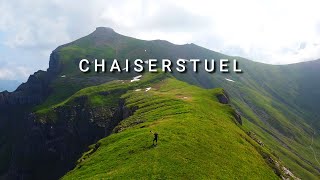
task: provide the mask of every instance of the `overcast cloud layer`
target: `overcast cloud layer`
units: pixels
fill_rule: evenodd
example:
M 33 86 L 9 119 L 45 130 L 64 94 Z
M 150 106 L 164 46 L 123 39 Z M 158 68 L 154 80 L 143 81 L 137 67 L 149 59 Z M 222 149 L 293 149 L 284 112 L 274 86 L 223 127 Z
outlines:
M 0 0 L 0 79 L 16 79 L 25 81 L 28 75 L 39 69 L 47 69 L 50 52 L 58 46 L 79 38 L 93 32 L 97 26 L 110 27 L 121 34 L 148 40 L 157 39 L 164 39 L 177 44 L 194 43 L 218 52 L 245 57 L 256 61 L 274 64 L 286 64 L 311 60 L 320 59 L 320 14 L 318 9 L 320 5 L 317 0 L 312 1 L 272 0 L 243 0 L 205 1 L 201 0 L 191 1 L 185 0 L 177 1 L 129 0 L 125 1 L 111 0 L 106 1 L 102 0 L 78 0 L 73 2 L 64 0 L 29 0 Z

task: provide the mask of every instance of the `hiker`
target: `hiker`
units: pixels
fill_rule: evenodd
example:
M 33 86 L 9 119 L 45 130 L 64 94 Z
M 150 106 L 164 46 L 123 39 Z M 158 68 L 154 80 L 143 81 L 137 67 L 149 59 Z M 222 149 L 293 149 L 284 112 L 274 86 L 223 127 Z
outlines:
M 155 145 L 154 143 L 155 141 L 157 146 L 158 137 L 158 133 L 156 132 L 149 131 L 154 135 L 153 144 L 154 145 Z

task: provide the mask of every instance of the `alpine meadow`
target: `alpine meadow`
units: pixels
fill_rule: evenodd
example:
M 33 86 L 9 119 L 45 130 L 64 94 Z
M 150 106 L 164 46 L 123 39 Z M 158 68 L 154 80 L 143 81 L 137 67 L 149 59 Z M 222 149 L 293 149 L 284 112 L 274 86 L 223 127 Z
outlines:
M 287 65 L 270 65 L 219 53 L 194 44 L 177 45 L 163 40 L 142 40 L 122 35 L 107 27 L 98 27 L 94 32 L 77 40 L 57 47 L 50 55 L 49 67 L 46 72 L 40 70 L 31 75 L 26 83 L 21 84 L 14 92 L 0 92 L 0 179 L 194 179 L 320 179 L 320 105 L 320 60 Z M 180 59 L 198 59 L 202 62 L 194 73 L 192 63 L 186 61 L 185 72 L 168 71 L 163 72 L 161 62 L 155 62 L 159 72 L 149 72 L 149 64 L 144 63 L 144 72 L 136 72 L 131 65 L 127 66 L 126 58 L 132 65 L 137 58 L 144 62 L 151 59 L 170 59 L 173 65 Z M 131 68 L 130 72 L 94 72 L 94 59 L 104 59 L 109 66 L 115 58 L 122 69 Z M 204 60 L 217 60 L 214 74 L 205 70 Z M 217 61 L 222 59 L 230 60 L 228 74 L 220 71 L 222 64 Z M 82 59 L 87 59 L 85 66 L 92 70 L 84 73 L 79 69 L 79 64 Z M 158 132 L 157 144 L 151 143 L 155 135 L 149 132 Z

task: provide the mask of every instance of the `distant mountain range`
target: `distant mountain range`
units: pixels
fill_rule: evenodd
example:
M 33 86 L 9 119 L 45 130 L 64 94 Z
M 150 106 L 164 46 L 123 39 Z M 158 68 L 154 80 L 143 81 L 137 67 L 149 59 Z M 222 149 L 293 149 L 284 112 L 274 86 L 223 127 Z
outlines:
M 244 58 L 225 55 L 193 44 L 177 45 L 162 40 L 146 41 L 121 35 L 109 28 L 99 27 L 89 35 L 55 49 L 50 56 L 49 69 L 45 71 L 39 71 L 29 77 L 28 81 L 19 86 L 16 91 L 0 93 L 0 159 L 0 172 L 4 178 L 55 179 L 62 177 L 66 179 L 100 178 L 145 178 L 149 179 L 187 177 L 204 179 L 211 178 L 245 178 L 262 179 L 293 178 L 320 179 L 320 173 L 320 120 L 320 80 L 320 60 L 288 65 L 271 65 L 255 62 Z M 144 60 L 152 58 L 161 59 L 237 59 L 243 73 L 208 73 L 200 68 L 197 73 L 190 71 L 183 73 L 161 73 L 155 74 L 146 72 L 137 82 L 131 82 L 132 78 L 139 75 L 133 71 L 129 73 L 82 73 L 78 68 L 78 63 L 82 58 L 112 60 L 116 58 L 122 64 L 126 58 L 134 59 L 139 58 Z M 159 144 L 156 148 L 150 144 L 150 129 L 159 131 Z
M 21 83 L 21 82 L 14 80 L 0 80 L 0 92 L 7 90 L 7 91 L 11 92 L 15 90 Z

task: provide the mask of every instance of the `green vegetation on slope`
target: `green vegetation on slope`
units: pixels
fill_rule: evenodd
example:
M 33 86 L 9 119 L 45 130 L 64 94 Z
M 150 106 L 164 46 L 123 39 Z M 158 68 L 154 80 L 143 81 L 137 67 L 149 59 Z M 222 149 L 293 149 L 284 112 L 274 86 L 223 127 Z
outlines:
M 243 127 L 248 131 L 254 132 L 267 146 L 272 148 L 272 150 L 290 169 L 294 173 L 299 177 L 305 177 L 308 179 L 319 179 L 320 175 L 319 168 L 319 164 L 316 160 L 312 150 L 310 148 L 310 144 L 312 143 L 313 129 L 308 112 L 299 107 L 302 105 L 296 102 L 292 102 L 299 90 L 295 87 L 301 82 L 293 80 L 290 76 L 280 73 L 285 66 L 276 66 L 268 65 L 252 62 L 247 62 L 244 59 L 242 64 L 247 71 L 242 75 L 228 74 L 229 78 L 235 80 L 235 82 L 229 82 L 218 76 L 212 77 L 211 84 L 216 84 L 226 90 L 231 98 L 231 104 L 239 110 L 244 118 Z M 320 148 L 319 140 L 314 140 L 313 147 L 317 153 Z
M 233 178 L 258 179 L 279 179 L 257 150 L 256 145 L 235 122 L 231 106 L 219 103 L 216 96 L 222 93 L 222 89 L 205 90 L 176 80 L 172 78 L 168 78 L 151 84 L 151 91 L 145 91 L 144 86 L 137 86 L 122 95 L 127 107 L 138 107 L 137 111 L 131 116 L 120 123 L 113 134 L 99 141 L 96 145 L 92 145 L 91 150 L 83 155 L 76 168 L 67 174 L 63 179 L 100 179 L 104 178 L 117 179 L 123 178 L 138 179 L 145 178 L 158 179 L 178 178 L 185 179 L 203 179 L 214 178 L 229 179 Z M 92 93 L 96 90 L 102 91 L 109 86 L 107 84 L 80 91 L 80 94 Z M 152 135 L 149 130 L 159 132 L 159 141 L 157 146 L 152 145 Z M 143 83 L 143 81 L 130 84 Z M 142 89 L 138 91 L 134 88 Z
M 209 59 L 238 59 L 240 68 L 245 72 L 241 74 L 225 74 L 216 73 L 212 74 L 206 73 L 203 69 L 199 69 L 199 73 L 172 73 L 175 77 L 188 83 L 207 88 L 213 88 L 220 87 L 224 88 L 231 98 L 231 102 L 241 113 L 244 118 L 243 127 L 248 131 L 252 131 L 269 147 L 276 153 L 279 157 L 297 176 L 315 180 L 320 177 L 319 165 L 316 160 L 320 151 L 320 142 L 318 130 L 320 126 L 316 118 L 319 111 L 319 92 L 318 69 L 320 61 L 286 66 L 274 66 L 251 61 L 238 57 L 227 56 L 192 44 L 182 45 L 175 45 L 165 41 L 145 41 L 123 36 L 103 28 L 87 36 L 57 49 L 64 67 L 60 75 L 66 75 L 65 78 L 57 77 L 50 86 L 52 92 L 43 104 L 34 109 L 38 112 L 44 112 L 59 103 L 66 100 L 80 89 L 118 79 L 127 79 L 135 75 L 131 73 L 91 73 L 85 74 L 79 73 L 77 62 L 82 58 L 103 58 L 107 59 L 116 58 L 120 60 L 124 58 L 155 58 L 159 59 L 166 58 L 173 60 L 180 58 L 188 59 L 192 58 Z M 107 103 L 97 95 L 89 100 L 102 104 Z M 310 147 L 311 142 L 315 151 L 316 157 Z M 235 82 L 226 81 L 225 78 L 233 79 Z

